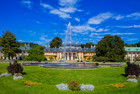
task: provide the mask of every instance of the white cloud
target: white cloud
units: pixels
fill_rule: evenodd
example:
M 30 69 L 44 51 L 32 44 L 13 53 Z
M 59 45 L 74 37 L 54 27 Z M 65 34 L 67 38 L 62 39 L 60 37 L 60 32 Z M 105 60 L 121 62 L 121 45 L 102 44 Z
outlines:
M 106 20 L 112 17 L 114 15 L 112 13 L 106 12 L 108 13 L 104 13 L 98 14 L 98 15 L 93 17 L 88 20 L 88 24 L 100 24 Z
M 29 0 L 23 0 L 22 3 L 24 6 L 30 9 L 32 8 L 32 2 Z
M 17 40 L 20 42 L 26 42 L 23 40 Z
M 99 32 L 108 31 L 110 29 L 106 29 L 100 28 L 94 32 Z
M 48 4 L 44 3 L 43 4 L 41 0 L 40 3 L 40 4 L 43 8 L 43 11 L 46 12 L 45 9 L 49 9 L 51 14 L 60 15 L 58 16 L 65 19 L 66 18 L 71 18 L 70 12 L 71 13 L 73 13 L 77 11 L 79 12 L 83 10 L 77 9 L 77 7 L 75 6 L 78 0 L 59 0 L 59 2 L 58 2 L 60 6 L 57 8 L 55 8 Z
M 126 41 L 131 41 L 138 40 L 138 38 L 131 38 L 133 39 L 129 39 Z
M 115 27 L 126 28 L 140 28 L 140 25 L 134 25 L 130 26 L 117 26 Z
M 96 35 L 97 36 L 99 37 L 101 35 L 109 35 L 107 34 L 114 35 L 132 35 L 137 33 L 91 33 L 89 36 L 91 37 Z
M 62 6 L 74 6 L 77 2 L 79 0 L 59 0 L 59 5 Z
M 135 20 L 140 19 L 140 13 L 136 12 L 128 15 L 126 15 L 126 17 L 135 19 L 137 19 Z
M 41 44 L 42 41 L 47 43 L 51 41 L 51 39 L 47 39 L 48 36 L 46 35 L 42 35 L 40 38 L 41 41 L 39 41 Z
M 68 14 L 57 9 L 54 9 L 50 11 L 50 13 L 58 15 L 62 18 L 70 18 L 72 17 Z
M 76 21 L 79 22 L 80 22 L 80 19 L 79 18 L 75 18 Z
M 89 31 L 95 31 L 96 29 L 92 27 L 91 27 L 88 25 L 79 25 L 77 26 L 71 26 L 72 31 L 76 33 L 81 33 Z
M 119 15 L 112 17 L 117 20 L 120 20 L 124 18 L 126 16 Z
M 53 9 L 53 7 L 48 4 L 42 3 L 40 3 L 41 6 L 46 9 L 46 8 L 49 9 Z

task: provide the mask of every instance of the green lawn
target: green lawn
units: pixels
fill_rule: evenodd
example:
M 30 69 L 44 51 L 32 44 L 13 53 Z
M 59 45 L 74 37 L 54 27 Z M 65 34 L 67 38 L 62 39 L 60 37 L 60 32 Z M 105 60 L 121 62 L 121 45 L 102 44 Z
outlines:
M 88 69 L 72 69 L 74 70 L 66 69 L 52 69 L 42 68 L 39 66 L 24 66 L 24 76 L 23 74 L 24 79 L 29 81 L 43 83 L 41 84 L 43 85 L 39 86 L 28 87 L 24 85 L 23 80 L 18 80 L 14 81 L 13 78 L 14 77 L 1 77 L 0 80 L 0 94 L 72 94 L 70 93 L 75 94 L 98 94 L 139 94 L 140 92 L 140 88 L 139 84 L 134 83 L 126 82 L 126 77 L 123 76 L 124 72 L 124 67 L 120 68 L 106 68 Z M 56 84 L 67 83 L 72 80 L 77 81 L 81 84 L 92 84 L 95 86 L 95 90 L 93 91 L 84 92 L 82 91 L 60 91 L 56 88 Z M 2 73 L 7 72 L 6 67 L 7 69 L 8 64 L 6 63 L 7 64 L 2 63 L 1 65 L 0 63 L 0 72 Z M 121 89 L 116 88 L 110 85 L 112 84 L 116 84 L 117 83 L 125 83 L 125 87 Z

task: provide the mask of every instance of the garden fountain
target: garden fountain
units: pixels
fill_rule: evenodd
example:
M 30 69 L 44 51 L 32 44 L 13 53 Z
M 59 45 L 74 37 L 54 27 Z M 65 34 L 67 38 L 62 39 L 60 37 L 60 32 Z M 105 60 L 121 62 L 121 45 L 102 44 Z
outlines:
M 65 38 L 63 44 L 63 49 L 62 47 L 63 55 L 62 60 L 61 60 L 57 63 L 31 63 L 28 65 L 38 66 L 38 65 L 43 67 L 46 68 L 54 68 L 69 69 L 84 69 L 91 68 L 95 68 L 99 67 L 98 64 L 94 63 L 83 63 L 85 62 L 79 63 L 75 62 L 71 63 L 66 62 L 67 59 L 65 58 L 69 58 L 69 60 L 72 60 L 71 54 L 72 52 L 71 48 L 72 50 L 71 45 L 72 47 L 71 42 L 71 24 L 69 21 L 69 24 L 67 26 L 67 30 L 65 32 Z M 69 53 L 68 54 L 69 57 L 66 57 L 66 53 L 68 49 Z M 23 65 L 25 65 L 25 66 L 29 64 L 27 63 Z M 68 45 L 70 46 L 67 46 Z

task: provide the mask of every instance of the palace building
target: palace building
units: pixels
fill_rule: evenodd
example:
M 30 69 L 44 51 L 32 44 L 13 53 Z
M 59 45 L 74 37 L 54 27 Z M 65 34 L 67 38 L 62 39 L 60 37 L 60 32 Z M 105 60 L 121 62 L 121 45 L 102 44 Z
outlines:
M 96 55 L 95 51 L 95 47 L 87 48 L 81 48 L 79 45 L 75 44 L 61 44 L 63 45 L 58 48 L 50 48 L 48 45 L 44 50 L 44 55 L 47 59 L 48 61 L 50 56 L 51 56 L 55 59 L 60 60 L 71 60 L 69 61 L 74 60 L 78 60 L 76 59 L 83 60 L 87 60 L 88 57 L 93 57 L 91 56 Z
M 130 61 L 134 61 L 134 58 L 139 56 L 140 54 L 140 47 L 124 47 L 126 52 L 127 52 L 125 59 L 126 58 L 130 58 Z

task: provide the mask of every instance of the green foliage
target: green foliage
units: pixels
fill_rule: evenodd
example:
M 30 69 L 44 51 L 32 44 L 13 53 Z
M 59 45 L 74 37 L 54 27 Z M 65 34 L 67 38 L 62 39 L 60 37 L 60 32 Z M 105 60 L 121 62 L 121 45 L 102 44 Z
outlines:
M 91 57 L 88 57 L 87 60 L 90 61 L 91 59 Z
M 48 58 L 52 61 L 54 58 L 51 56 Z
M 123 61 L 127 62 L 130 62 L 130 57 L 128 57 Z
M 120 67 L 114 68 L 116 67 L 112 67 L 106 68 L 108 67 L 103 67 L 96 69 L 90 69 L 82 70 L 84 69 L 73 70 L 61 69 L 57 69 L 43 68 L 39 66 L 23 66 L 24 68 L 24 80 L 40 83 L 42 83 L 42 85 L 40 86 L 27 87 L 24 85 L 23 84 L 23 79 L 21 79 L 14 81 L 13 82 L 12 77 L 0 78 L 0 94 L 46 94 L 47 91 L 47 94 L 138 94 L 139 91 L 140 93 L 140 87 L 139 83 L 140 79 L 138 79 L 138 84 L 134 83 L 126 82 L 126 77 L 120 74 L 124 74 L 124 67 Z M 61 91 L 56 88 L 56 85 L 62 83 L 68 83 L 68 81 L 74 81 L 72 80 L 80 82 L 78 83 L 81 84 L 91 84 L 95 86 L 95 89 L 92 91 Z M 125 82 L 125 88 L 119 89 L 118 89 L 115 88 L 109 85 L 113 84 L 122 83 Z M 7 71 L 6 68 L 8 65 L 8 63 L 5 63 L 1 64 L 0 62 L 0 72 L 4 73 Z M 139 84 L 139 88 L 138 86 Z
M 12 57 L 16 56 L 16 54 L 21 52 L 20 48 L 19 50 L 20 44 L 20 43 L 16 41 L 16 38 L 14 34 L 8 31 L 4 32 L 3 32 L 2 37 L 0 37 L 0 46 L 4 47 L 2 49 L 3 54 L 4 52 L 4 56 L 9 58 L 10 60 L 10 57 L 14 58 Z
M 81 90 L 80 89 L 80 84 L 78 82 L 74 81 L 70 81 L 69 83 L 68 81 L 68 86 L 70 90 L 75 91 Z
M 16 73 L 22 73 L 23 69 L 23 67 L 18 63 L 16 62 L 18 61 L 14 61 L 14 63 L 12 65 L 11 62 L 7 68 L 8 72 L 12 74 L 13 75 Z
M 30 60 L 37 61 L 42 62 L 40 61 L 45 61 L 46 59 L 44 56 L 44 50 L 43 52 L 44 48 L 44 47 L 37 45 L 39 46 L 37 46 L 33 48 L 28 51 L 28 56 L 24 58 L 26 59 L 23 60 Z
M 59 48 L 62 44 L 62 39 L 58 37 L 55 37 L 50 43 L 50 48 L 56 48 L 54 47 Z
M 119 36 L 114 36 L 114 37 L 110 35 L 106 35 L 108 36 L 105 36 L 102 40 L 98 42 L 98 45 L 97 45 L 95 50 L 96 52 L 97 57 L 107 57 L 108 59 L 108 61 L 114 62 L 118 61 L 116 62 L 121 61 L 123 61 L 126 54 L 124 47 L 124 41 L 122 40 L 121 39 Z
M 91 48 L 91 46 L 95 46 L 94 45 L 91 41 L 90 43 L 82 44 L 78 45 L 82 48 Z
M 125 44 L 126 47 L 140 47 L 140 42 L 133 44 Z
M 20 47 L 21 45 L 22 47 L 26 45 L 24 44 L 28 45 L 33 48 L 34 47 L 38 46 L 38 44 L 32 43 L 22 42 L 24 43 L 20 43 Z
M 76 57 L 75 55 L 75 59 L 78 59 L 77 55 Z
M 100 57 L 95 56 L 93 57 L 94 59 L 93 60 L 100 62 L 104 62 L 109 61 L 109 58 L 108 57 L 98 56 Z

